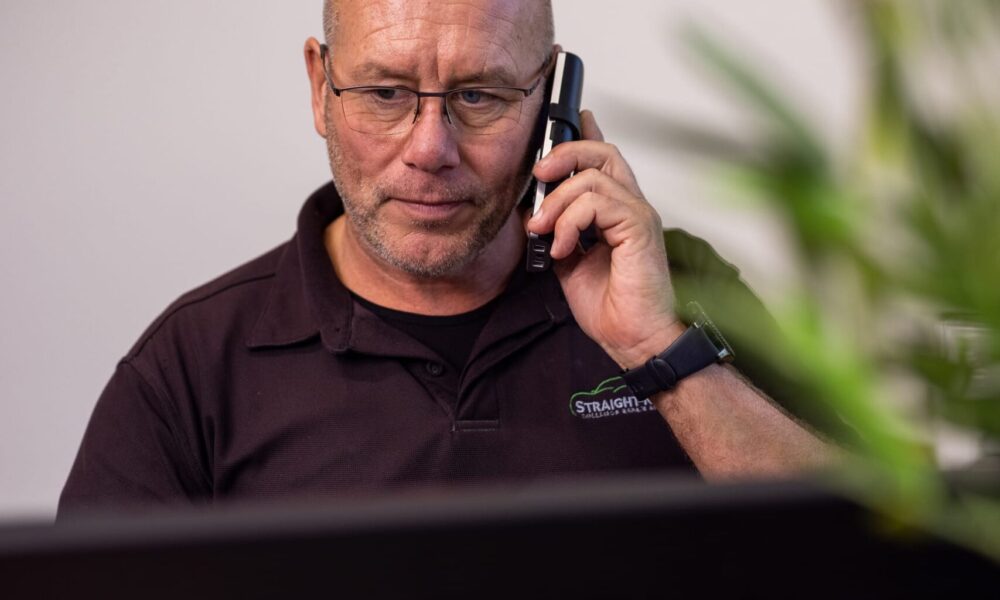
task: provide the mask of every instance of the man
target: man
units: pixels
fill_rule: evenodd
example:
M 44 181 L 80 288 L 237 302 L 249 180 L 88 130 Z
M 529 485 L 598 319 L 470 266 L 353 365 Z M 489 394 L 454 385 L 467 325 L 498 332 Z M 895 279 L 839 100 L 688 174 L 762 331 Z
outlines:
M 554 52 L 550 3 L 536 0 L 471 0 L 461 3 L 394 0 L 328 0 L 325 10 L 328 50 L 313 38 L 304 46 L 316 131 L 326 139 L 334 183 L 316 191 L 303 208 L 294 240 L 180 299 L 154 323 L 120 364 L 97 406 L 60 502 L 60 510 L 386 490 L 418 484 L 490 481 L 602 470 L 692 468 L 710 480 L 739 475 L 781 475 L 827 464 L 835 452 L 776 407 L 731 368 L 712 364 L 683 379 L 676 388 L 642 398 L 631 396 L 616 377 L 624 369 L 635 371 L 682 336 L 659 217 L 644 198 L 625 160 L 603 137 L 591 112 L 581 114 L 584 140 L 561 145 L 535 167 L 530 146 Z M 554 273 L 526 274 L 523 256 L 527 232 L 553 233 Z M 547 182 L 573 174 L 529 221 L 520 203 L 532 175 Z M 585 254 L 576 249 L 579 232 L 594 224 L 602 241 Z

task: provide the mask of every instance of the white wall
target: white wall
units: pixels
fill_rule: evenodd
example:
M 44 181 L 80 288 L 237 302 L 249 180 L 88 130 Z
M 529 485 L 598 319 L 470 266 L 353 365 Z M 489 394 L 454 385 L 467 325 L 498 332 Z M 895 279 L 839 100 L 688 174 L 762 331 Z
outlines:
M 306 36 L 320 34 L 321 0 L 278 2 L 179 0 L 103 0 L 99 2 L 4 0 L 0 7 L 0 337 L 0 519 L 51 516 L 95 400 L 118 360 L 152 319 L 178 294 L 280 243 L 292 234 L 298 208 L 306 195 L 328 178 L 323 142 L 312 131 L 301 49 Z M 831 138 L 845 144 L 855 109 L 856 69 L 850 52 L 846 21 L 830 3 L 819 0 L 638 0 L 629 2 L 555 0 L 558 41 L 583 57 L 587 68 L 585 103 L 595 111 L 608 139 L 619 145 L 666 223 L 683 226 L 707 238 L 745 270 L 750 281 L 766 292 L 770 274 L 785 268 L 774 225 L 743 207 L 712 205 L 718 187 L 703 163 L 663 149 L 657 137 L 628 124 L 629 101 L 652 112 L 733 127 L 740 122 L 712 86 L 685 61 L 675 34 L 680 25 L 693 19 L 725 34 L 760 58 L 801 99 Z

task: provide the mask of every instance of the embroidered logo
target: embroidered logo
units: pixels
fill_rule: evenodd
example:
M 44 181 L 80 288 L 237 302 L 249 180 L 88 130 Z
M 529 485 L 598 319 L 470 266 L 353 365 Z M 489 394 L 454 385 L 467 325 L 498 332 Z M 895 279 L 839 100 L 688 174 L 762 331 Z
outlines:
M 615 376 L 604 381 L 591 391 L 578 392 L 573 394 L 570 399 L 570 413 L 577 417 L 587 419 L 592 419 L 647 412 L 655 410 L 655 406 L 648 398 L 640 400 L 632 394 L 619 376 Z

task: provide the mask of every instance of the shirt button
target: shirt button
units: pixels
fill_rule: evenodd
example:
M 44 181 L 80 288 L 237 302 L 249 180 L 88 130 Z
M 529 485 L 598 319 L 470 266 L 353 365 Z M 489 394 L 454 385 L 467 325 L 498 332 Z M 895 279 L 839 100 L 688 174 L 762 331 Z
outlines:
M 444 371 L 444 367 L 440 364 L 432 361 L 428 361 L 425 366 L 426 372 L 432 376 L 437 377 L 441 375 Z

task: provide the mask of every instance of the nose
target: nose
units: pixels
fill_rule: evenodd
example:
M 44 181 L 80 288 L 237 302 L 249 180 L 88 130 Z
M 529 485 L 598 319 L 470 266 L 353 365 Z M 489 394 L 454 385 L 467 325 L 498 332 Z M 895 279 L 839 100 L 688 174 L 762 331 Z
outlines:
M 443 98 L 424 98 L 421 103 L 419 113 L 408 135 L 401 157 L 405 164 L 429 173 L 436 173 L 443 169 L 456 167 L 460 162 L 455 128 L 450 125 L 444 112 Z

